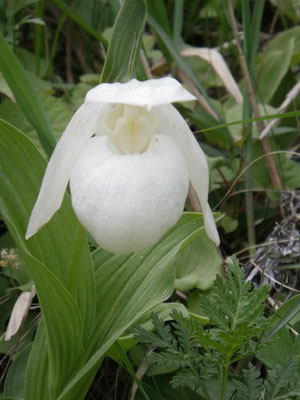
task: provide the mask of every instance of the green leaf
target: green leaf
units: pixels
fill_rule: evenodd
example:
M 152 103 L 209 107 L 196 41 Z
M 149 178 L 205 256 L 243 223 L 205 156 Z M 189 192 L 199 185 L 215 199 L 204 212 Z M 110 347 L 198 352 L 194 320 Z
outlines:
M 21 350 L 17 355 L 9 369 L 8 373 L 7 373 L 4 386 L 4 390 L 3 394 L 7 396 L 15 397 L 17 399 L 24 399 L 24 384 L 25 374 L 26 368 L 32 345 L 31 343 Z
M 288 308 L 285 312 L 282 308 L 279 316 L 276 312 L 276 314 L 280 319 L 270 334 L 265 340 L 264 343 L 268 342 L 273 336 L 293 318 L 297 315 L 298 315 L 298 319 L 300 319 L 300 295 L 293 297 L 293 302 L 289 302 L 288 307 Z
M 299 163 L 288 158 L 284 154 L 280 154 L 276 156 L 277 161 L 280 168 L 279 171 L 281 175 L 282 181 L 287 189 L 293 190 L 300 186 L 300 168 Z M 251 170 L 252 175 L 253 179 L 253 186 L 257 188 L 266 188 L 271 186 L 269 174 L 266 167 L 266 162 L 265 158 L 264 158 L 252 165 Z M 263 150 L 260 142 L 253 143 L 252 152 L 253 150 L 252 156 L 254 160 L 263 155 Z
M 228 215 L 227 215 L 222 219 L 221 224 L 222 228 L 224 229 L 225 233 L 230 233 L 236 230 L 238 226 L 238 220 L 233 219 Z
M 48 349 L 49 371 L 49 377 L 48 386 L 50 395 L 50 399 L 56 399 L 77 366 L 83 352 L 83 326 L 80 312 L 74 298 L 70 295 L 62 284 L 49 269 L 28 253 L 23 252 L 25 259 L 34 279 L 35 284 L 44 321 Z
M 52 127 L 53 133 L 57 141 L 58 140 L 66 127 L 73 114 L 73 112 L 69 105 L 62 100 L 46 93 L 39 93 L 38 97 L 45 112 L 46 116 Z M 23 113 L 19 105 L 6 98 L 0 105 L 0 118 L 10 123 L 27 135 L 39 150 L 43 150 L 36 131 L 26 118 Z
M 60 0 L 53 0 L 53 2 L 61 11 L 72 19 L 76 24 L 80 26 L 84 29 L 93 37 L 100 42 L 105 46 L 107 46 L 107 42 L 105 38 L 101 35 L 89 24 L 78 14 L 62 1 Z
M 37 290 L 44 316 L 49 354 L 51 384 L 57 386 L 56 390 L 61 390 L 72 372 L 77 365 L 78 358 L 82 351 L 82 344 L 88 341 L 94 321 L 95 309 L 95 292 L 94 275 L 88 247 L 86 237 L 82 238 L 82 245 L 76 239 L 76 234 L 79 224 L 72 210 L 69 197 L 67 194 L 61 208 L 48 224 L 31 239 L 25 241 L 25 233 L 28 219 L 38 193 L 45 168 L 46 162 L 30 141 L 23 134 L 7 123 L 0 121 L 0 185 L 2 189 L 0 199 L 0 208 L 1 214 L 33 277 Z M 67 292 L 63 284 L 67 281 L 70 267 L 72 267 L 72 281 L 77 283 L 71 285 L 74 298 Z M 76 269 L 77 278 L 74 280 L 74 255 L 78 257 Z
M 67 281 L 77 230 L 79 223 L 72 209 L 69 196 L 67 194 L 60 209 L 47 225 L 35 235 L 26 242 L 25 234 L 30 214 L 37 197 L 46 166 L 46 162 L 30 141 L 19 131 L 7 123 L 0 120 L 0 184 L 2 188 L 0 199 L 0 211 L 16 243 L 21 250 L 25 250 L 51 270 L 62 283 Z M 84 323 L 86 327 L 85 336 L 88 337 L 94 318 L 95 291 L 93 282 L 94 276 L 88 245 L 85 237 L 84 250 L 79 260 L 77 299 Z
M 25 376 L 25 400 L 39 400 L 37 399 L 49 400 L 48 381 L 48 374 L 49 368 L 48 359 L 48 355 L 45 332 L 44 324 L 42 320 L 36 332 L 35 337 L 30 355 L 28 362 L 26 371 Z
M 244 369 L 241 379 L 239 380 L 235 377 L 233 378 L 235 386 L 236 386 L 237 398 L 241 400 L 256 400 L 261 398 L 261 394 L 263 390 L 262 380 L 260 377 L 260 373 L 250 362 L 246 369 Z
M 277 47 L 276 50 L 270 51 L 262 54 L 262 61 L 260 67 L 258 68 L 257 85 L 259 92 L 259 94 L 264 102 L 268 104 L 272 98 L 283 78 L 286 74 L 290 66 L 291 60 L 294 50 L 295 43 L 295 39 L 291 38 L 283 47 Z
M 278 365 L 284 366 L 288 359 L 295 357 L 300 357 L 300 336 L 293 338 L 289 330 L 287 325 L 283 325 L 280 329 L 275 332 L 274 331 L 281 323 L 282 319 L 291 312 L 291 314 L 298 310 L 300 295 L 298 295 L 291 298 L 278 309 L 272 316 L 268 318 L 268 327 L 265 332 L 261 342 L 265 342 L 270 338 L 272 339 L 266 343 L 266 345 L 259 349 L 256 356 L 264 363 L 271 368 L 275 368 Z M 299 310 L 297 313 L 297 320 L 300 316 Z
M 47 155 L 50 156 L 55 146 L 55 139 L 52 131 L 43 109 L 39 101 L 28 80 L 27 76 L 18 60 L 0 32 L 0 69 L 6 81 L 13 93 L 15 98 L 27 119 L 37 131 L 40 141 Z
M 97 249 L 93 254 L 96 276 L 97 297 L 96 328 L 89 343 L 89 347 L 86 351 L 85 363 L 83 363 L 79 372 L 59 398 L 59 400 L 71 400 L 80 393 L 83 399 L 87 390 L 91 374 L 95 373 L 104 354 L 118 337 L 141 316 L 155 306 L 166 300 L 173 292 L 175 275 L 174 270 L 174 258 L 176 254 L 200 234 L 204 228 L 201 214 L 185 213 L 178 223 L 166 233 L 159 243 L 141 252 L 128 255 L 115 255 L 108 253 L 101 249 Z
M 148 3 L 149 14 L 153 15 L 152 16 L 159 24 L 171 38 L 172 32 L 168 17 L 168 13 L 166 5 L 164 1 L 165 0 L 148 0 L 147 5 Z
M 138 378 L 134 370 L 126 353 L 118 342 L 119 341 L 116 341 L 113 346 L 114 346 L 119 355 L 122 362 L 126 368 L 126 369 L 130 374 L 137 385 L 140 391 L 143 395 L 146 400 L 149 400 L 149 398 L 144 390 L 141 382 Z
M 209 324 L 210 323 L 210 319 L 206 316 L 200 305 L 200 296 L 201 292 L 202 294 L 204 293 L 199 290 L 195 290 L 188 294 L 187 299 L 187 306 L 189 313 L 190 317 L 201 323 L 204 326 Z M 209 291 L 204 294 L 209 296 L 211 293 L 211 291 Z
M 101 83 L 108 82 L 126 82 L 134 77 L 136 64 L 140 52 L 141 40 L 144 28 L 146 16 L 146 4 L 145 0 L 124 0 L 124 1 L 116 19 L 113 29 L 112 39 L 111 39 L 106 59 L 101 76 Z
M 196 288 L 203 290 L 207 290 L 212 286 L 217 274 L 221 273 L 222 260 L 218 252 L 216 247 L 207 236 L 204 231 L 198 238 L 193 241 L 190 245 L 177 255 L 175 264 L 176 266 L 176 273 L 175 288 L 182 291 L 187 291 Z
M 233 136 L 240 139 L 243 137 L 244 131 L 245 126 L 241 123 L 238 125 L 231 125 L 233 122 L 242 120 L 243 114 L 243 104 L 235 104 L 234 106 L 226 110 L 226 120 L 229 124 L 229 130 Z M 263 116 L 271 115 L 276 113 L 276 109 L 268 104 L 258 104 L 260 114 Z M 253 137 L 258 139 L 259 133 L 258 129 L 256 124 L 253 124 Z
M 216 114 L 219 118 L 219 114 L 207 95 L 198 77 L 185 59 L 181 55 L 177 49 L 173 41 L 154 18 L 148 14 L 147 21 L 151 28 L 155 30 L 160 37 L 170 53 L 174 61 L 178 66 L 180 68 L 184 71 L 197 87 L 211 108 Z
M 28 5 L 33 4 L 38 2 L 38 0 L 15 0 L 7 3 L 7 17 L 10 18 L 23 8 L 27 6 Z
M 0 70 L 0 93 L 2 93 L 6 95 L 8 97 L 13 100 L 14 99 L 13 94 L 4 78 Z

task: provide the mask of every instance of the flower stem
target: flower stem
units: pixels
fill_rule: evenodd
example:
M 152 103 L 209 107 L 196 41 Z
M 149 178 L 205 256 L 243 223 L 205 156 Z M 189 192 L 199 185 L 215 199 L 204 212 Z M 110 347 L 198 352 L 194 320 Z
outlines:
M 221 389 L 221 395 L 220 400 L 225 400 L 226 398 L 227 386 L 228 370 L 228 366 L 227 364 L 224 368 L 223 372 L 222 381 L 222 385 L 220 389 Z

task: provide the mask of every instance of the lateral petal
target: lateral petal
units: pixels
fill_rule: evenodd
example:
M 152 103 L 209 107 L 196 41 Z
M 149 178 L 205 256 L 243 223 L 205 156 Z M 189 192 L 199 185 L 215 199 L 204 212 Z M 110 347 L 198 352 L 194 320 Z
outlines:
M 126 83 L 104 83 L 95 87 L 88 92 L 85 99 L 85 103 L 99 102 L 102 103 L 113 103 L 128 104 L 137 106 L 146 107 L 148 110 L 155 106 L 177 102 L 195 100 L 196 98 L 181 85 L 176 79 L 169 77 L 158 79 L 153 79 L 141 82 L 134 79 Z
M 59 208 L 62 202 L 72 169 L 78 153 L 84 144 L 95 132 L 98 120 L 101 116 L 101 112 L 105 105 L 95 103 L 82 105 L 73 116 L 57 144 L 48 164 L 42 183 L 39 194 L 30 218 L 25 238 L 28 239 L 33 235 L 44 225 L 50 220 L 53 215 Z
M 183 154 L 188 167 L 190 180 L 197 194 L 202 210 L 204 218 L 206 231 L 210 239 L 217 245 L 219 245 L 220 241 L 212 213 L 208 203 L 209 183 L 209 174 L 207 161 L 204 153 L 198 143 L 189 127 L 181 115 L 174 106 L 169 104 L 153 108 L 152 112 L 157 119 L 158 125 L 158 134 L 166 134 L 170 137 L 177 143 Z

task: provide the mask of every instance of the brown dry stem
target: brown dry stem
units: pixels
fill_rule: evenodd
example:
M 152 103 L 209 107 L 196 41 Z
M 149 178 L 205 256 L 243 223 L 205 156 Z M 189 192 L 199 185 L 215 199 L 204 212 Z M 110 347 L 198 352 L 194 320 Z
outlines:
M 228 5 L 230 18 L 232 26 L 240 61 L 242 71 L 245 81 L 250 103 L 253 113 L 256 118 L 260 117 L 258 106 L 252 84 L 246 61 L 240 44 L 238 32 L 237 25 L 235 18 L 234 11 L 232 5 L 232 0 L 228 0 Z M 281 190 L 283 190 L 283 186 L 281 180 L 276 163 L 274 155 L 271 155 L 266 158 L 266 162 L 272 183 L 275 188 L 277 187 Z M 272 153 L 272 149 L 268 138 L 266 137 L 261 140 L 264 152 L 266 154 Z M 257 121 L 257 127 L 260 134 L 264 129 L 264 121 Z

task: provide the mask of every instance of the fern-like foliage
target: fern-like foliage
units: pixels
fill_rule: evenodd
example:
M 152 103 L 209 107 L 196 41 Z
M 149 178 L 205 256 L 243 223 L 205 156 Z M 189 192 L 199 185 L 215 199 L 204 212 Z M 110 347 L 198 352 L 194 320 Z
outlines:
M 159 318 L 155 313 L 151 313 L 153 324 L 156 330 L 156 333 L 150 332 L 138 325 L 134 325 L 134 330 L 135 338 L 141 343 L 149 344 L 151 347 L 160 349 L 177 350 L 177 341 L 173 337 L 170 326 L 169 325 L 165 325 L 164 320 Z
M 279 366 L 273 370 L 269 371 L 268 378 L 264 384 L 265 390 L 265 395 L 264 400 L 276 400 L 291 399 L 295 400 L 299 399 L 300 393 L 300 378 L 298 372 L 298 364 L 296 360 L 288 360 L 284 367 Z
M 260 377 L 260 372 L 256 370 L 256 368 L 249 362 L 248 368 L 243 370 L 243 373 L 240 379 L 234 379 L 235 388 L 235 398 L 241 400 L 258 400 L 262 399 L 263 389 L 263 381 Z
M 149 344 L 155 350 L 147 359 L 148 364 L 160 367 L 165 367 L 167 371 L 175 371 L 171 384 L 174 388 L 179 387 L 201 388 L 204 399 L 210 398 L 205 382 L 209 379 L 220 383 L 220 392 L 222 400 L 226 397 L 228 373 L 231 365 L 242 359 L 249 358 L 255 354 L 255 350 L 260 346 L 259 339 L 268 321 L 263 315 L 264 305 L 269 290 L 268 286 L 253 289 L 250 282 L 245 282 L 244 270 L 240 267 L 237 259 L 233 256 L 230 270 L 226 270 L 226 279 L 217 278 L 212 289 L 212 296 L 200 296 L 199 300 L 203 309 L 211 321 L 211 326 L 207 330 L 199 323 L 191 319 L 185 319 L 179 312 L 174 310 L 171 314 L 173 321 L 167 324 L 153 313 L 152 317 L 156 332 L 150 332 L 136 325 L 134 332 L 135 338 L 141 343 Z M 245 400 L 267 400 L 292 399 L 296 397 L 281 397 L 286 395 L 293 396 L 297 392 L 295 364 L 290 363 L 285 370 L 281 369 L 270 371 L 267 380 L 263 383 L 260 375 L 251 364 L 242 373 L 239 379 L 234 380 L 235 389 L 232 393 L 232 399 Z
M 220 328 L 226 330 L 227 328 L 234 330 L 243 323 L 249 324 L 260 323 L 262 318 L 262 313 L 264 306 L 264 301 L 266 300 L 269 290 L 268 286 L 262 286 L 258 289 L 252 290 L 251 283 L 244 280 L 244 269 L 240 267 L 236 257 L 232 257 L 232 262 L 230 270 L 226 270 L 226 279 L 224 282 L 218 275 L 212 290 L 212 297 L 204 296 L 200 296 L 200 303 L 202 308 L 212 321 L 215 324 Z
M 274 370 L 269 371 L 267 379 L 264 381 L 260 378 L 260 374 L 250 362 L 248 368 L 243 370 L 242 376 L 238 379 L 234 378 L 235 390 L 235 398 L 238 400 L 295 400 L 299 399 L 300 393 L 300 378 L 296 368 L 298 368 L 296 360 L 289 360 L 284 367 L 277 366 Z

